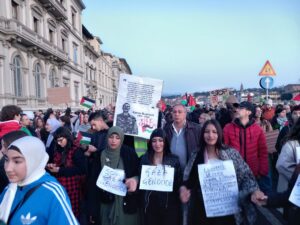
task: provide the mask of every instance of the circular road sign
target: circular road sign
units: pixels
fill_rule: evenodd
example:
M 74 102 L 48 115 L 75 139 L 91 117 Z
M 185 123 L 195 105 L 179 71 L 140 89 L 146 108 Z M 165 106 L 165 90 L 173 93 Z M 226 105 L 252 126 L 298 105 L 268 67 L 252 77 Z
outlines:
M 264 77 L 260 79 L 260 86 L 264 89 L 268 89 L 272 88 L 274 83 L 274 79 L 271 77 Z

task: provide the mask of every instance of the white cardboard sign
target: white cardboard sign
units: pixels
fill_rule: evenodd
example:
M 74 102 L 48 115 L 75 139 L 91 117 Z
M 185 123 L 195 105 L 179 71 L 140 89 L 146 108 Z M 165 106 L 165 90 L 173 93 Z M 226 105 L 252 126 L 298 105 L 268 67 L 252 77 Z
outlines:
M 300 207 L 300 176 L 298 176 L 297 180 L 290 195 L 289 200 L 291 202 L 299 207 Z

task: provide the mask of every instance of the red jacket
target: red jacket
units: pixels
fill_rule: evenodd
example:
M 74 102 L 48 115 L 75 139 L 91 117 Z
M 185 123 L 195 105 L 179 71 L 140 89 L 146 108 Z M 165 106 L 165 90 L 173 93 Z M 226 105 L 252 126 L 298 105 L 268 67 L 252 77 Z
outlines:
M 224 143 L 232 147 L 239 151 L 239 152 L 249 166 L 255 176 L 261 175 L 265 176 L 268 175 L 268 155 L 265 135 L 261 127 L 252 120 L 244 127 L 240 122 L 238 118 L 232 122 L 228 124 L 224 127 Z
M 20 127 L 19 121 L 15 120 L 10 120 L 8 121 L 0 122 L 0 138 L 1 138 L 6 134 L 12 131 L 20 130 L 21 126 Z

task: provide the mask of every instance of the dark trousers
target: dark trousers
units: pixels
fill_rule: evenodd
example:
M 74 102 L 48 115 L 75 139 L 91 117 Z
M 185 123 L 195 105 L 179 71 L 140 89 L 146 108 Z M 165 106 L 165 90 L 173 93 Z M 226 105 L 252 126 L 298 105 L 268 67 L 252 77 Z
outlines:
M 164 225 L 168 224 L 173 225 L 180 225 L 181 223 L 181 211 L 180 204 L 170 204 L 166 206 L 161 206 L 161 204 L 157 203 L 157 202 L 150 199 L 149 205 L 147 206 L 145 215 L 144 219 L 145 225 Z

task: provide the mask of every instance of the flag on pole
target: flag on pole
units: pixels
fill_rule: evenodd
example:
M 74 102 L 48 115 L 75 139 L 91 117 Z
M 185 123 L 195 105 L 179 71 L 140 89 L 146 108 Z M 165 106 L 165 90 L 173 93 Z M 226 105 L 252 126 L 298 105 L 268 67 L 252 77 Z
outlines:
M 78 139 L 80 144 L 89 145 L 91 142 L 92 134 L 85 132 L 80 131 L 79 133 L 78 131 L 78 134 L 77 139 Z
M 81 102 L 80 100 L 80 105 L 81 105 L 90 109 L 91 108 L 95 105 L 95 100 L 87 98 L 88 97 L 82 97 Z

